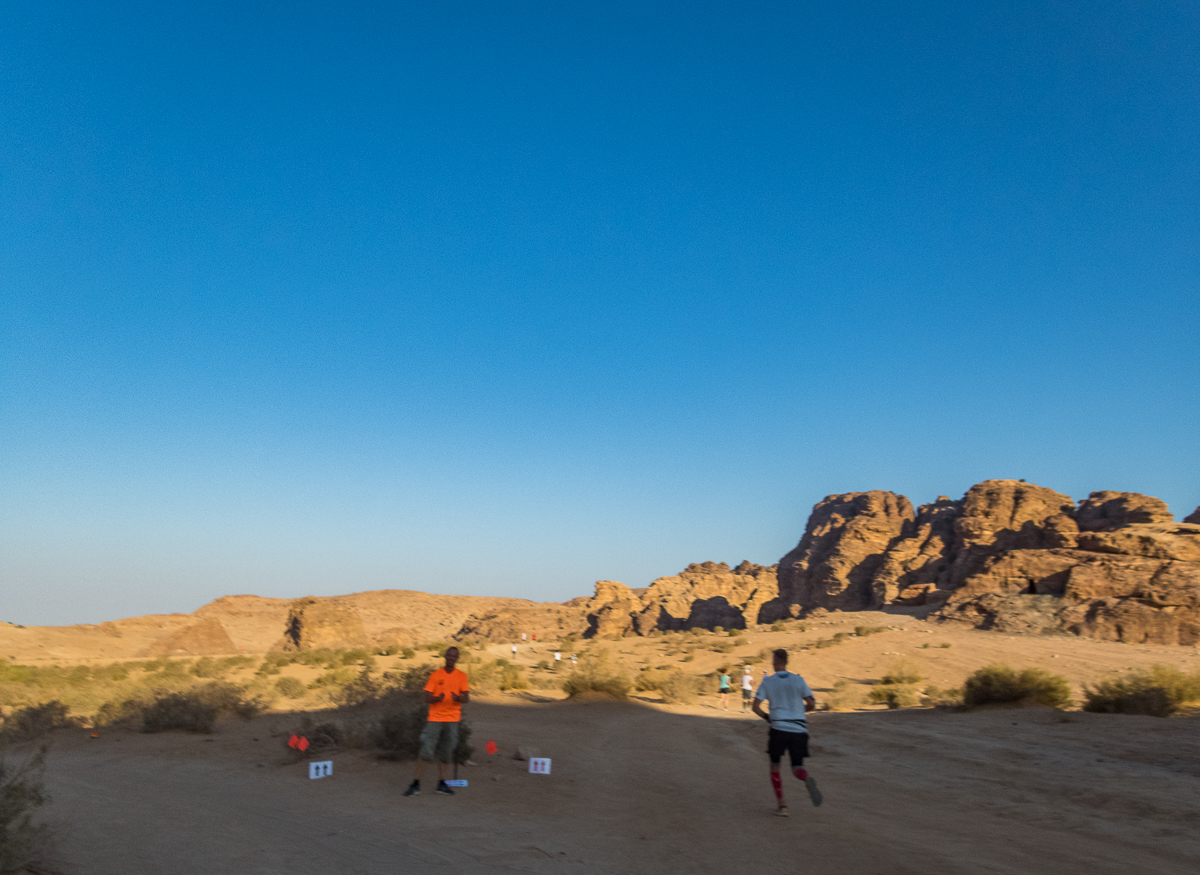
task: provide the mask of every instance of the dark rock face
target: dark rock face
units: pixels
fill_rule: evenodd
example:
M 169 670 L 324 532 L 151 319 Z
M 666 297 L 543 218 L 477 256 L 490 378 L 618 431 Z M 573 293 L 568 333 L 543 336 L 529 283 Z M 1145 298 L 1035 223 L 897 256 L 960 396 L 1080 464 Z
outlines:
M 1184 518 L 1184 523 L 1200 524 L 1200 507 L 1196 507 L 1198 508 L 1190 515 Z
M 800 543 L 780 561 L 778 574 L 780 603 L 784 612 L 795 615 L 801 610 L 816 608 L 858 610 L 872 606 L 875 601 L 873 582 L 884 563 L 885 554 L 891 544 L 913 520 L 913 509 L 908 499 L 890 492 L 874 491 L 829 496 L 815 506 Z
M 309 597 L 295 600 L 290 608 L 283 636 L 273 649 L 285 651 L 303 651 L 323 648 L 364 647 L 369 645 L 361 617 L 356 612 L 334 602 Z

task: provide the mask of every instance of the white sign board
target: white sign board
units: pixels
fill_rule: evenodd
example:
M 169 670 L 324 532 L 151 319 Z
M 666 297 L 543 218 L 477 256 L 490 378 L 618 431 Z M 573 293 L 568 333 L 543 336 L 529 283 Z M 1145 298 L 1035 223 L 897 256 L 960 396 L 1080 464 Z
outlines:
M 332 761 L 318 761 L 309 763 L 309 779 L 318 779 L 332 775 Z
M 529 759 L 529 772 L 536 774 L 545 774 L 547 775 L 551 773 L 551 758 L 535 758 Z
M 468 779 L 450 779 L 445 781 L 446 786 L 463 788 L 468 786 Z

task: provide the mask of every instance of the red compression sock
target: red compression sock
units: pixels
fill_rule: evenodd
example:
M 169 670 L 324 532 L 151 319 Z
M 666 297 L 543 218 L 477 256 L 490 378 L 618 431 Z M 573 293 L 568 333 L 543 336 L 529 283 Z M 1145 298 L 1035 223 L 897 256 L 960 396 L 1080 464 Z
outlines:
M 796 768 L 792 770 L 795 776 L 795 777 L 801 781 L 805 781 L 808 776 L 807 770 L 803 768 Z
M 781 806 L 783 799 L 781 775 L 777 772 L 771 772 L 770 776 L 773 789 L 778 802 Z

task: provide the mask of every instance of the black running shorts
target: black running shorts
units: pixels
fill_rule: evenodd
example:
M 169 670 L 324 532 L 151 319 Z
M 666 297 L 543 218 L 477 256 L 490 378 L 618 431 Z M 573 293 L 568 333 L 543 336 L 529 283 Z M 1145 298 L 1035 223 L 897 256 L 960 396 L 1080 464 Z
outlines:
M 767 752 L 771 763 L 779 764 L 785 751 L 789 754 L 790 760 L 794 769 L 802 766 L 804 758 L 809 756 L 808 745 L 808 732 L 787 732 L 771 728 L 768 735 L 768 745 Z

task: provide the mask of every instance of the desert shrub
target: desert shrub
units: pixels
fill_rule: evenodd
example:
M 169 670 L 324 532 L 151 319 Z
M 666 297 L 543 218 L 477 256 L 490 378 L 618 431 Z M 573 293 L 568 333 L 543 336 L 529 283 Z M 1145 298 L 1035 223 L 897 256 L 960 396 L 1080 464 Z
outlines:
M 400 647 L 394 644 L 376 649 L 376 655 L 383 656 L 390 656 L 394 655 L 400 651 Z
M 743 634 L 742 630 L 735 628 L 730 628 L 726 633 L 728 637 L 737 637 Z
M 887 631 L 887 627 L 877 626 L 872 626 L 860 625 L 855 627 L 854 632 L 858 637 L 866 637 L 873 634 L 881 633 Z
M 210 657 L 205 656 L 196 661 L 190 668 L 190 672 L 200 678 L 214 678 L 218 676 L 219 672 L 217 662 Z
M 540 660 L 536 665 L 537 670 L 547 671 L 552 670 L 549 660 Z
M 292 664 L 294 661 L 292 654 L 278 653 L 271 653 L 265 657 L 257 672 L 259 675 L 272 675 L 281 673 L 282 667 Z
M 419 649 L 436 653 L 437 654 L 442 654 L 450 645 L 443 641 L 436 641 L 434 642 L 427 642 L 419 645 Z
M 712 649 L 714 652 L 725 653 L 730 653 L 737 645 L 737 643 L 733 641 L 719 641 L 714 643 Z
M 851 711 L 864 704 L 862 688 L 843 679 L 836 682 L 832 692 L 824 699 L 826 708 L 831 711 Z
M 961 688 L 942 689 L 932 685 L 925 688 L 924 693 L 928 704 L 941 708 L 955 708 L 963 705 L 963 692 Z
M 1005 665 L 991 665 L 977 671 L 965 681 L 963 695 L 964 704 L 970 707 L 989 704 L 1017 705 L 1024 704 L 1034 704 L 1059 708 L 1066 707 L 1070 702 L 1070 688 L 1066 678 L 1038 669 L 1028 669 L 1018 672 Z
M 725 628 L 719 625 L 715 625 L 711 631 L 715 634 L 720 635 L 725 632 Z
M 38 738 L 57 728 L 78 725 L 77 721 L 67 716 L 68 710 L 64 704 L 58 701 L 52 701 L 44 704 L 25 707 L 14 712 L 0 722 L 0 739 L 9 740 L 30 740 Z
M 36 754 L 15 766 L 0 755 L 0 872 L 4 875 L 50 871 L 39 865 L 49 843 L 47 827 L 34 821 L 36 811 L 48 800 L 43 789 L 44 761 L 46 752 L 44 748 Z
M 400 672 L 384 672 L 383 681 L 394 690 L 400 693 L 420 693 L 424 688 L 436 667 L 428 664 L 424 664 L 411 667 Z
M 953 646 L 952 645 L 952 644 L 948 642 L 944 642 L 940 644 L 939 643 L 938 647 L 943 649 L 947 649 Z
M 354 679 L 355 675 L 353 671 L 347 667 L 343 666 L 327 671 L 309 683 L 309 689 L 318 690 L 324 688 L 328 690 L 348 684 Z
M 690 704 L 694 703 L 702 688 L 704 679 L 676 670 L 667 673 L 659 679 L 658 689 L 664 701 L 676 704 Z
M 489 663 L 483 664 L 469 672 L 470 687 L 481 692 L 488 692 L 496 690 L 504 691 L 529 688 L 529 682 L 522 669 L 503 658 L 499 658 Z
M 784 622 L 780 621 L 777 621 L 770 626 L 770 631 L 775 632 L 781 632 L 786 630 L 786 626 Z
M 752 654 L 746 654 L 738 657 L 741 662 L 748 665 L 752 665 L 762 663 L 765 661 L 764 656 L 760 653 L 756 653 Z
M 384 711 L 374 730 L 373 742 L 381 752 L 381 757 L 390 760 L 414 760 L 419 752 L 419 736 L 426 723 L 427 709 L 423 699 L 410 693 L 398 693 L 387 697 Z M 467 720 L 459 723 L 459 736 L 453 759 L 457 764 L 466 764 L 475 749 L 470 745 L 471 727 Z
M 651 668 L 647 667 L 638 672 L 634 680 L 634 689 L 641 692 L 658 690 L 664 677 L 671 671 L 671 669 L 657 668 Z
M 684 662 L 692 662 L 695 658 L 695 652 L 687 652 L 683 657 L 681 661 Z
M 409 647 L 403 647 L 400 652 L 402 658 L 406 659 L 410 659 L 415 658 L 416 652 L 413 648 Z
M 186 692 L 161 694 L 148 703 L 128 701 L 115 709 L 116 713 L 130 716 L 140 710 L 144 733 L 153 733 L 172 730 L 207 733 L 212 731 L 218 716 L 225 714 L 234 715 L 249 720 L 265 710 L 266 704 L 262 698 L 246 698 L 245 688 L 224 681 L 214 681 Z
M 900 685 L 917 684 L 922 678 L 918 664 L 908 660 L 898 660 L 890 666 L 888 670 L 881 679 L 881 685 Z
M 611 667 L 607 653 L 602 651 L 595 655 L 587 654 L 581 659 L 579 665 L 562 681 L 562 688 L 570 697 L 589 692 L 598 692 L 617 699 L 626 699 L 634 683 L 621 672 Z
M 1183 704 L 1200 700 L 1200 672 L 1189 674 L 1171 666 L 1155 665 L 1148 669 L 1136 671 L 1123 678 L 1113 678 L 1101 682 L 1093 688 L 1085 688 L 1085 701 L 1082 710 L 1099 713 L 1138 714 L 1165 717 L 1175 713 Z
M 908 683 L 883 683 L 872 688 L 868 694 L 868 698 L 872 703 L 884 704 L 890 709 L 896 709 L 904 707 L 913 707 L 919 704 L 919 696 L 915 687 Z
M 162 695 L 143 710 L 143 731 L 149 733 L 176 730 L 200 733 L 211 733 L 217 717 L 217 709 L 198 700 L 195 696 L 180 693 Z
M 353 707 L 375 699 L 381 691 L 380 683 L 371 677 L 369 669 L 364 667 L 361 672 L 344 683 L 330 686 L 327 692 L 334 703 L 343 707 Z
M 278 679 L 274 686 L 275 690 L 280 694 L 290 699 L 296 699 L 302 697 L 306 691 L 305 685 L 298 678 L 288 676 Z

